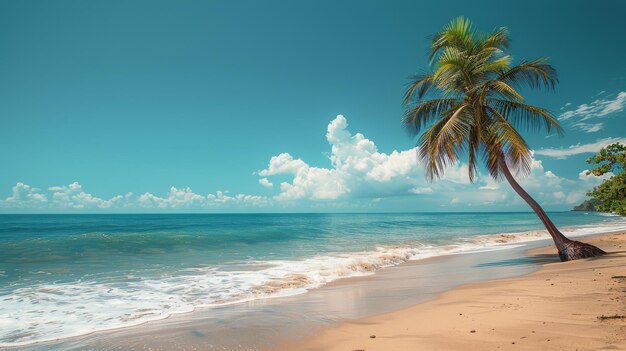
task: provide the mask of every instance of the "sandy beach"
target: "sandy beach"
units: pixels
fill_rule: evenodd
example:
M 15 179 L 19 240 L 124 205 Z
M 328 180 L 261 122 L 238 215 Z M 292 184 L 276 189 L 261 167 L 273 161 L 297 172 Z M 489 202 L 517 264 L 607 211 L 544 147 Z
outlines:
M 626 350 L 626 249 L 626 232 L 591 237 L 583 239 L 604 249 L 608 254 L 600 258 L 560 263 L 545 263 L 539 271 L 520 277 L 468 284 L 444 293 L 432 300 L 393 312 L 343 323 L 337 327 L 330 327 L 302 341 L 283 343 L 280 350 L 367 350 L 506 350 L 511 349 L 534 350 Z M 528 255 L 539 258 L 555 252 L 551 246 L 529 250 Z

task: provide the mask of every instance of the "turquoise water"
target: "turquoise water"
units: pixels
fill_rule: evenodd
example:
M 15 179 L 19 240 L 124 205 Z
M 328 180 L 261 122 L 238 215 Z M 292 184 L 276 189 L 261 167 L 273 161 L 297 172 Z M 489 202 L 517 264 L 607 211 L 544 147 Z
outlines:
M 413 214 L 250 214 L 86 215 L 0 215 L 0 346 L 25 345 L 35 342 L 80 335 L 94 331 L 133 325 L 202 307 L 208 307 L 273 296 L 297 294 L 344 277 L 371 274 L 380 268 L 427 257 L 484 250 L 505 249 L 518 243 L 543 237 L 541 224 L 533 213 L 417 213 Z M 625 218 L 592 213 L 565 212 L 550 214 L 555 223 L 572 236 L 626 228 Z M 506 237 L 501 233 L 516 233 Z

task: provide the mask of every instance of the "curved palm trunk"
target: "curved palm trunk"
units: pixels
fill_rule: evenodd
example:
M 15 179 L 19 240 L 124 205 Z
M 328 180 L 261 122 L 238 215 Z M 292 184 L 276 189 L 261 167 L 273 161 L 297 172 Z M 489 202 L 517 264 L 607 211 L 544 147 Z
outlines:
M 551 236 L 557 248 L 561 261 L 566 261 L 583 258 L 599 256 L 606 253 L 595 246 L 571 240 L 564 236 L 556 227 L 539 204 L 520 186 L 511 173 L 503 156 L 498 160 L 500 169 L 509 183 L 519 196 L 523 198 L 530 206 L 540 219 Z

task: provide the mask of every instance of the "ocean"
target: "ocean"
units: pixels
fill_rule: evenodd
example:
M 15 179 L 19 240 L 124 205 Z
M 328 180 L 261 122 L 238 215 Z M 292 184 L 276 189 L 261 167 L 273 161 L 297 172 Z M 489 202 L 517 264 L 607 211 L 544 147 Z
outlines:
M 301 294 L 343 278 L 374 274 L 379 269 L 429 257 L 514 248 L 522 243 L 547 238 L 540 222 L 533 213 L 399 213 L 395 214 L 157 214 L 109 215 L 0 215 L 0 347 L 27 345 L 39 342 L 88 334 L 92 332 L 136 325 L 181 313 L 259 299 Z M 570 237 L 626 229 L 626 218 L 596 213 L 572 212 L 549 213 L 554 222 Z

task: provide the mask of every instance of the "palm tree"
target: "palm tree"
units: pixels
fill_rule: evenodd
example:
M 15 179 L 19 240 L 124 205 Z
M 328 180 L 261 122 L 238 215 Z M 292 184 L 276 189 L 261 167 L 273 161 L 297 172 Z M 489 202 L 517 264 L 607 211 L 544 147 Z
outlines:
M 497 180 L 506 179 L 517 193 L 527 202 L 543 223 L 553 240 L 562 261 L 601 255 L 605 252 L 596 247 L 566 238 L 555 226 L 542 208 L 518 183 L 512 173 L 522 177 L 530 174 L 532 153 L 518 129 L 564 133 L 556 119 L 545 109 L 527 104 L 524 98 L 517 90 L 521 87 L 553 89 L 558 82 L 556 70 L 542 58 L 523 62 L 512 67 L 511 57 L 507 52 L 510 43 L 507 28 L 501 28 L 489 33 L 482 33 L 476 30 L 468 19 L 460 17 L 453 20 L 431 39 L 430 72 L 414 77 L 406 92 L 404 99 L 405 113 L 402 121 L 413 136 L 418 136 L 418 156 L 425 166 L 426 176 L 429 181 L 442 176 L 446 167 L 456 164 L 461 156 L 467 155 L 469 180 L 474 182 L 481 159 L 492 178 Z

